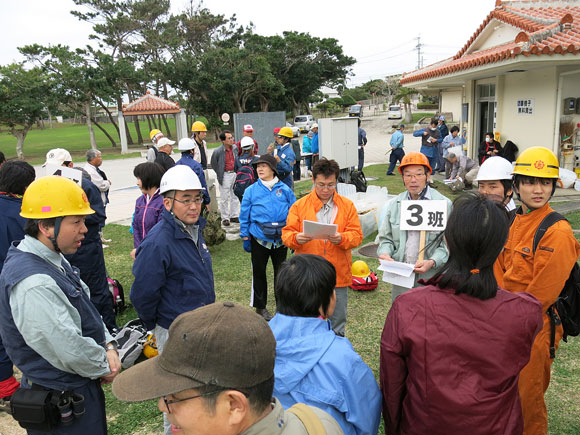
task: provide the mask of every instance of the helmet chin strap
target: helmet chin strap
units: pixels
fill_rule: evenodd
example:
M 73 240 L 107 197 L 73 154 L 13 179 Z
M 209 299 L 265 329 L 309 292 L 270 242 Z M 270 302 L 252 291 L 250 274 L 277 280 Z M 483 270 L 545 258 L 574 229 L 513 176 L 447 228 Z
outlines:
M 63 217 L 56 217 L 55 220 L 54 230 L 54 234 L 53 237 L 49 237 L 47 238 L 51 241 L 56 252 L 60 253 L 61 251 L 57 243 L 57 239 L 60 229 Z

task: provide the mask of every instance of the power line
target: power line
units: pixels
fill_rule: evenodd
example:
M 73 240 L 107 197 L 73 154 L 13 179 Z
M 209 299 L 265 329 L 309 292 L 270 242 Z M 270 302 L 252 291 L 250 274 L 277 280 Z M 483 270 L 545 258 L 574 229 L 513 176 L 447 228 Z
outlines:
M 365 64 L 378 62 L 401 56 L 409 53 L 415 50 L 413 49 L 390 56 L 375 60 L 363 62 L 356 62 L 356 65 L 361 65 Z
M 373 54 L 359 57 L 356 59 L 364 59 L 384 54 L 400 48 L 414 41 L 412 39 L 400 44 L 398 46 Z

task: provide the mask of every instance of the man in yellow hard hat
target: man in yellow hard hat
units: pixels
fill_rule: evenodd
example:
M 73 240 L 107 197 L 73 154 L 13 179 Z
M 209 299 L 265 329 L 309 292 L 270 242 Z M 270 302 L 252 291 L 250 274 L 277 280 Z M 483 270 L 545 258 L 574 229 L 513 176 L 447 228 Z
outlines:
M 54 416 L 39 412 L 44 405 L 44 399 L 37 403 L 27 403 L 26 407 L 19 408 L 16 398 L 24 393 L 17 392 L 12 397 L 13 416 L 30 417 L 31 407 L 44 417 L 45 431 L 71 434 L 76 433 L 107 434 L 104 395 L 100 383 L 110 383 L 120 371 L 121 366 L 115 344 L 96 309 L 90 301 L 88 287 L 80 280 L 78 269 L 72 267 L 62 254 L 74 254 L 81 245 L 87 230 L 84 217 L 93 213 L 84 191 L 74 182 L 64 177 L 48 176 L 39 179 L 30 184 L 23 196 L 21 216 L 27 219 L 24 240 L 9 249 L 0 278 L 0 330 L 5 348 L 12 361 L 23 372 L 22 387 L 52 395 L 54 401 L 59 403 L 57 424 L 48 420 Z
M 546 434 L 548 430 L 547 414 L 544 395 L 549 385 L 551 365 L 563 333 L 562 325 L 555 325 L 553 336 L 548 311 L 560 294 L 580 253 L 580 243 L 575 239 L 570 224 L 550 207 L 549 200 L 554 193 L 559 174 L 559 162 L 553 152 L 543 147 L 531 147 L 522 152 L 515 162 L 513 187 L 522 205 L 517 209 L 504 250 L 500 254 L 495 265 L 494 270 L 499 286 L 511 292 L 528 292 L 537 298 L 543 305 L 543 327 L 534 340 L 529 363 L 522 369 L 519 379 L 519 388 L 524 421 L 524 435 Z M 554 217 L 536 246 L 534 242 L 539 228 L 544 226 L 543 222 Z
M 205 139 L 207 135 L 207 127 L 203 122 L 199 121 L 195 121 L 192 125 L 192 130 L 193 134 L 192 138 L 194 141 L 197 149 L 194 149 L 192 153 L 196 161 L 201 164 L 203 170 L 207 170 L 207 162 L 206 143 Z
M 286 184 L 292 189 L 294 185 L 293 176 L 293 169 L 296 162 L 296 157 L 291 145 L 291 141 L 293 137 L 293 133 L 291 127 L 282 127 L 277 134 L 276 138 L 277 148 L 275 149 L 271 146 L 268 147 L 268 153 L 273 154 L 276 159 L 277 163 L 276 169 L 280 180 Z

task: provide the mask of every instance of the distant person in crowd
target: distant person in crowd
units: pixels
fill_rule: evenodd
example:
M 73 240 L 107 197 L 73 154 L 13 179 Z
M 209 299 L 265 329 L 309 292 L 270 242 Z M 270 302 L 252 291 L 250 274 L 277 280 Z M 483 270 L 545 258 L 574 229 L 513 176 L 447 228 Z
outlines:
M 513 167 L 509 161 L 501 157 L 496 156 L 486 159 L 479 169 L 476 180 L 478 185 L 478 192 L 482 195 L 498 201 L 505 207 L 512 217 L 515 213 L 516 206 L 513 199 L 512 174 Z
M 150 133 L 150 138 L 152 142 L 152 146 L 148 150 L 146 160 L 153 163 L 156 159 L 159 152 L 157 148 L 159 140 L 165 137 L 161 131 L 157 129 L 153 129 Z M 168 140 L 171 145 L 174 145 L 176 141 Z
M 478 158 L 479 156 L 479 164 L 481 165 L 488 158 L 495 156 L 502 156 L 503 149 L 499 142 L 495 140 L 493 132 L 486 133 L 484 141 L 482 141 L 479 147 Z
M 158 142 L 157 146 L 158 148 L 158 153 L 154 163 L 158 164 L 166 171 L 175 165 L 175 160 L 171 157 L 173 148 L 174 141 L 170 141 L 169 139 L 165 138 L 161 138 Z
M 443 172 L 445 164 L 444 164 L 442 144 L 443 139 L 449 134 L 449 130 L 445 122 L 445 115 L 441 115 L 437 118 L 438 122 L 438 126 L 437 127 L 439 132 L 439 136 L 437 140 L 437 151 L 438 149 L 437 158 L 437 167 L 436 172 Z
M 80 278 L 88 287 L 90 291 L 90 300 L 97 309 L 110 333 L 114 333 L 117 328 L 113 300 L 108 286 L 101 231 L 105 224 L 106 217 L 104 205 L 102 201 L 102 193 L 92 181 L 89 174 L 84 168 L 74 167 L 70 153 L 64 149 L 54 149 L 47 152 L 45 166 L 50 165 L 67 167 L 71 169 L 76 169 L 82 172 L 81 187 L 85 193 L 93 212 L 85 217 L 84 224 L 87 230 L 81 245 L 73 254 L 65 255 L 65 257 L 71 265 L 77 267 L 80 271 Z
M 377 252 L 380 259 L 414 264 L 415 281 L 414 287 L 419 279 L 428 279 L 435 275 L 441 268 L 448 258 L 448 251 L 444 240 L 440 235 L 440 231 L 427 231 L 424 255 L 424 259 L 419 262 L 420 246 L 420 231 L 400 230 L 401 202 L 407 200 L 443 200 L 448 203 L 447 210 L 449 215 L 452 206 L 451 201 L 435 190 L 429 187 L 429 178 L 432 171 L 428 160 L 423 154 L 415 152 L 409 152 L 404 157 L 398 168 L 406 190 L 387 204 L 387 212 L 378 233 L 379 245 Z M 409 289 L 398 285 L 392 285 L 392 301 Z
M 76 268 L 70 265 L 63 255 L 73 255 L 83 243 L 86 232 L 85 217 L 92 214 L 85 192 L 72 180 L 58 176 L 47 176 L 38 179 L 29 185 L 23 195 L 21 216 L 27 219 L 24 241 L 10 247 L 0 277 L 0 334 L 8 356 L 22 373 L 22 388 L 42 390 L 56 390 L 57 399 L 61 392 L 84 397 L 84 415 L 74 415 L 70 424 L 65 426 L 59 422 L 53 433 L 107 435 L 105 399 L 101 384 L 111 382 L 122 368 L 113 338 L 108 332 L 99 313 L 89 298 L 89 288 L 83 283 Z M 44 433 L 30 430 L 29 434 Z M 58 401 L 63 406 L 65 397 Z
M 500 286 L 513 293 L 525 292 L 535 296 L 542 304 L 542 313 L 543 325 L 533 344 L 530 360 L 520 373 L 519 388 L 524 421 L 524 434 L 546 434 L 548 430 L 548 421 L 544 395 L 549 386 L 551 365 L 563 333 L 562 326 L 551 318 L 549 307 L 555 302 L 569 277 L 572 269 L 580 254 L 580 244 L 574 236 L 569 221 L 561 220 L 548 227 L 535 250 L 534 245 L 535 235 L 543 220 L 554 211 L 550 206 L 549 200 L 554 193 L 559 175 L 559 162 L 553 152 L 543 147 L 530 147 L 523 151 L 515 162 L 513 188 L 521 203 L 510 226 L 508 239 L 495 264 L 495 275 Z M 551 326 L 551 319 L 555 322 L 553 336 Z
M 471 189 L 473 181 L 476 179 L 479 168 L 478 164 L 470 158 L 462 154 L 456 155 L 453 153 L 448 153 L 447 159 L 451 165 L 451 171 L 449 179 L 459 183 L 456 184 L 456 190 Z
M 90 176 L 91 182 L 100 190 L 103 203 L 105 206 L 109 203 L 108 197 L 110 188 L 112 183 L 107 177 L 105 173 L 100 168 L 103 161 L 102 156 L 100 151 L 91 149 L 86 152 L 87 162 L 83 168 Z
M 314 133 L 311 129 L 304 137 L 303 135 L 302 153 L 305 154 L 311 154 L 312 152 L 312 139 L 314 135 Z M 312 157 L 313 156 L 309 155 L 305 157 L 305 163 L 308 170 L 311 171 L 312 165 Z
M 192 138 L 195 143 L 193 148 L 191 150 L 192 156 L 194 160 L 201 164 L 203 170 L 207 170 L 207 145 L 205 139 L 207 135 L 207 128 L 205 124 L 201 121 L 195 121 L 192 125 L 192 130 L 191 128 L 193 134 Z
M 395 168 L 397 162 L 401 163 L 404 156 L 405 156 L 404 147 L 404 133 L 405 125 L 401 124 L 398 128 L 393 134 L 390 141 L 391 151 L 389 158 L 390 162 L 388 170 L 386 175 L 395 175 L 393 172 Z
M 252 125 L 248 124 L 247 124 L 243 126 L 243 137 L 251 137 L 254 142 L 254 154 L 257 155 L 259 154 L 259 147 L 257 141 L 253 138 L 254 132 Z M 241 154 L 241 140 L 236 143 L 236 147 L 238 151 L 238 155 Z
M 296 200 L 294 193 L 286 184 L 280 181 L 277 175 L 275 158 L 269 154 L 265 154 L 253 163 L 259 179 L 244 191 L 240 214 L 240 237 L 242 237 L 244 250 L 251 252 L 252 274 L 252 291 L 250 305 L 255 308 L 257 313 L 263 316 L 268 321 L 272 318 L 266 307 L 268 287 L 266 269 L 269 257 L 271 258 L 274 271 L 274 283 L 276 283 L 279 268 L 286 258 L 287 254 L 287 248 L 281 240 L 282 229 L 286 224 L 289 209 Z
M 0 165 L 0 273 L 9 248 L 12 243 L 22 240 L 25 235 L 24 228 L 27 220 L 20 216 L 23 195 L 28 185 L 35 180 L 35 170 L 30 164 L 21 160 L 13 160 Z M 20 384 L 14 377 L 13 364 L 5 350 L 0 336 L 0 409 L 9 410 L 9 402 L 13 393 L 19 388 Z
M 296 201 L 289 211 L 286 227 L 282 231 L 282 240 L 287 247 L 294 250 L 296 254 L 315 254 L 323 257 L 332 263 L 336 270 L 336 307 L 333 314 L 330 318 L 334 331 L 344 337 L 347 315 L 348 289 L 352 282 L 351 266 L 352 260 L 351 250 L 359 246 L 363 239 L 362 231 L 357 211 L 352 201 L 336 193 L 336 187 L 340 169 L 336 161 L 323 158 L 314 164 L 312 171 L 313 189 L 311 193 Z M 304 233 L 304 224 L 306 220 L 320 223 L 337 225 L 336 233 L 325 240 L 313 239 L 312 235 Z
M 136 201 L 132 224 L 134 243 L 134 248 L 131 252 L 131 257 L 135 260 L 135 252 L 151 229 L 161 220 L 162 211 L 164 210 L 163 199 L 159 191 L 160 182 L 165 170 L 159 165 L 154 163 L 146 162 L 138 165 L 134 168 L 133 173 L 136 178 L 137 185 L 143 194 Z
M 327 319 L 332 315 L 336 304 L 336 272 L 334 266 L 322 257 L 307 254 L 293 256 L 282 265 L 275 289 L 277 312 L 270 323 L 276 342 L 276 354 L 274 394 L 286 409 L 297 403 L 303 402 L 328 412 L 340 425 L 345 434 L 376 434 L 380 423 L 382 397 L 372 371 L 355 351 L 348 339 L 336 335 Z
M 219 137 L 223 144 L 213 151 L 211 158 L 211 166 L 216 173 L 217 179 L 220 189 L 219 207 L 223 226 L 228 227 L 232 223 L 239 223 L 239 201 L 233 191 L 237 171 L 239 166 L 238 153 L 238 149 L 234 145 L 234 138 L 230 131 L 224 130 Z
M 160 193 L 163 197 L 164 210 L 161 219 L 150 231 L 137 250 L 133 270 L 135 279 L 130 292 L 130 298 L 140 318 L 147 329 L 154 331 L 158 350 L 162 355 L 167 338 L 169 327 L 179 314 L 210 304 L 215 301 L 214 282 L 211 258 L 202 234 L 202 230 L 205 222 L 201 215 L 203 201 L 201 184 L 195 172 L 185 165 L 177 165 L 164 173 L 160 185 Z M 166 435 L 170 434 L 170 425 L 165 418 L 164 427 Z
M 140 363 L 123 372 L 113 385 L 113 394 L 120 400 L 133 402 L 158 399 L 158 408 L 167 415 L 174 433 L 192 434 L 232 434 L 305 435 L 312 433 L 302 421 L 298 410 L 284 410 L 279 400 L 273 397 L 275 352 L 276 344 L 268 324 L 259 316 L 246 308 L 229 302 L 219 302 L 182 314 L 171 325 L 164 352 L 160 356 Z M 305 419 L 315 425 L 322 425 L 321 432 L 330 435 L 342 434 L 340 427 L 328 414 L 318 408 L 305 406 Z
M 319 141 L 318 137 L 319 129 L 318 123 L 314 123 L 311 128 L 311 130 L 313 133 L 311 149 L 312 151 L 312 165 L 314 165 L 319 159 Z
M 4 153 L 0 151 L 0 166 L 2 166 L 6 161 L 6 159 Z
M 301 148 L 299 138 L 299 132 L 295 131 L 291 140 L 292 149 L 295 155 L 295 162 L 293 168 L 293 181 L 300 181 L 301 176 L 300 171 L 300 162 L 302 158 L 301 155 Z
M 424 130 L 421 137 L 422 142 L 420 152 L 426 156 L 429 162 L 430 167 L 432 168 L 436 167 L 438 156 L 438 144 L 437 140 L 439 139 L 440 135 L 439 131 L 437 127 L 437 120 L 431 120 L 429 127 Z
M 248 137 L 248 139 L 242 138 L 240 145 L 242 152 L 238 159 L 240 166 L 247 165 L 251 165 L 259 158 L 254 154 L 255 149 L 254 146 L 253 139 Z
M 288 127 L 282 127 L 276 137 L 277 146 L 273 149 L 270 145 L 268 148 L 268 153 L 273 155 L 277 162 L 277 173 L 281 181 L 285 183 L 289 187 L 293 189 L 294 184 L 293 179 L 293 169 L 296 159 L 290 142 L 293 136 L 292 128 Z
M 203 204 L 208 211 L 211 199 L 207 187 L 207 182 L 202 164 L 195 159 L 194 154 L 197 146 L 193 139 L 185 138 L 181 138 L 178 144 L 178 148 L 181 152 L 181 158 L 174 164 L 179 165 L 184 165 L 190 167 L 195 173 L 201 182 L 202 190 Z
M 368 142 L 366 132 L 361 126 L 361 120 L 359 117 L 358 120 L 358 171 L 362 171 L 364 164 L 364 148 Z
M 451 170 L 451 164 L 447 158 L 447 157 L 451 149 L 460 146 L 461 148 L 461 154 L 466 155 L 463 151 L 463 144 L 465 143 L 465 139 L 459 136 L 459 126 L 453 126 L 450 130 L 449 134 L 443 138 L 441 145 L 442 149 L 442 153 L 445 165 L 445 177 L 446 179 L 450 178 Z M 456 151 L 454 154 L 459 155 Z
M 449 258 L 437 276 L 426 282 L 426 286 L 411 290 L 397 298 L 387 316 L 380 344 L 380 382 L 383 395 L 383 416 L 387 434 L 461 434 L 486 435 L 494 433 L 521 434 L 524 429 L 518 389 L 518 375 L 529 360 L 533 341 L 541 326 L 541 304 L 528 293 L 511 293 L 498 286 L 493 271 L 494 262 L 504 246 L 509 228 L 509 221 L 505 209 L 495 201 L 467 194 L 455 201 L 444 235 L 449 248 Z

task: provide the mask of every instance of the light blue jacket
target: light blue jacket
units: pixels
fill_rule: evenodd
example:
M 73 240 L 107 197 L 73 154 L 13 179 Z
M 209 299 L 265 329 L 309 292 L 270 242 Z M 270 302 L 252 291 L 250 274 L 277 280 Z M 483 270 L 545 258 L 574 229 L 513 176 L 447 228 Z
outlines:
M 442 140 L 443 157 L 446 158 L 449 152 L 449 148 L 451 147 L 463 145 L 466 141 L 465 139 L 460 136 L 460 134 L 459 134 L 455 137 L 450 133 Z M 452 146 L 451 144 L 453 141 L 454 145 Z
M 386 205 L 387 211 L 379 230 L 379 246 L 377 254 L 387 254 L 397 261 L 402 262 L 404 258 L 407 239 L 407 231 L 400 230 L 401 201 L 408 199 L 408 192 L 404 191 Z M 447 261 L 449 256 L 448 249 L 442 236 L 437 243 L 433 243 L 440 233 L 439 231 L 426 231 L 426 246 L 424 258 L 434 260 L 436 265 L 424 274 L 415 277 L 417 279 L 428 279 L 435 275 Z M 434 189 L 428 188 L 431 200 L 446 200 L 448 204 L 447 209 L 448 217 L 451 212 L 452 206 L 451 201 Z
M 393 134 L 391 138 L 390 143 L 391 147 L 395 148 L 402 148 L 404 147 L 403 143 L 404 139 L 404 135 L 403 134 L 400 130 L 396 130 Z
M 275 241 L 264 236 L 260 223 L 267 223 L 280 222 L 284 228 L 288 214 L 289 209 L 296 200 L 295 196 L 291 189 L 284 183 L 279 181 L 274 185 L 271 191 L 263 184 L 261 180 L 258 180 L 245 190 L 241 206 L 239 218 L 240 222 L 240 237 L 247 237 L 252 235 L 256 238 L 269 242 Z
M 310 137 L 306 136 L 304 136 L 303 139 L 302 152 L 305 153 L 311 153 L 312 151 L 312 140 Z
M 278 313 L 269 323 L 277 343 L 276 350 L 274 395 L 286 409 L 297 403 L 303 403 L 320 408 L 330 414 L 340 425 L 345 434 L 377 434 L 381 416 L 382 397 L 373 373 L 356 352 L 347 338 L 336 336 L 328 321 L 318 318 L 298 317 L 288 316 Z

